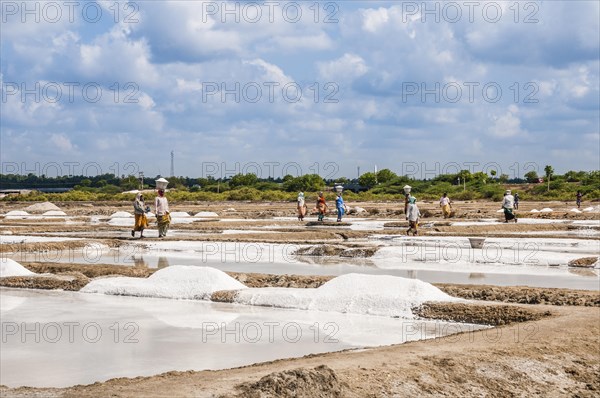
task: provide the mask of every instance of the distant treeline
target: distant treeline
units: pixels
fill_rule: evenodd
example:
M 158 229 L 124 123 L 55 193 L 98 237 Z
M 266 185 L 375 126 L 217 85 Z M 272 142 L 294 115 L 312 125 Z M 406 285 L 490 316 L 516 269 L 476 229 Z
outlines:
M 506 175 L 496 176 L 494 171 L 488 174 L 482 172 L 472 173 L 467 170 L 454 174 L 443 174 L 431 179 L 422 180 L 397 175 L 389 169 L 364 173 L 357 179 L 351 180 L 346 178 L 324 179 L 315 173 L 296 177 L 289 175 L 279 178 L 262 179 L 253 174 L 238 174 L 228 178 L 217 179 L 213 178 L 165 177 L 169 180 L 170 196 L 182 200 L 293 200 L 298 191 L 312 193 L 320 191 L 330 191 L 336 185 L 342 185 L 348 198 L 371 200 L 394 200 L 402 197 L 404 185 L 410 185 L 414 194 L 425 199 L 435 198 L 445 192 L 457 200 L 485 199 L 500 200 L 505 189 L 509 187 L 517 191 L 524 200 L 532 198 L 539 200 L 571 200 L 579 189 L 587 200 L 600 198 L 600 171 L 570 171 L 562 175 L 555 175 L 551 166 L 546 166 L 544 176 L 539 176 L 534 172 L 529 172 L 522 178 L 511 179 Z M 88 200 L 123 199 L 120 193 L 142 188 L 149 189 L 154 188 L 154 180 L 161 176 L 141 178 L 134 176 L 116 176 L 112 173 L 93 176 L 73 176 L 51 177 L 34 175 L 0 174 L 0 190 L 59 188 L 73 188 L 71 192 L 56 194 L 44 194 L 35 192 L 27 196 L 9 197 L 3 200 Z

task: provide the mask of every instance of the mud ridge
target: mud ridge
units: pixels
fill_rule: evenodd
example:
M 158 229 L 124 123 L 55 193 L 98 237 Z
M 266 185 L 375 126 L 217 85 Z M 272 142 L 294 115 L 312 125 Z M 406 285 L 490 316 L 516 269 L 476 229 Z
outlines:
M 533 310 L 523 307 L 511 305 L 487 305 L 471 303 L 445 303 L 429 302 L 411 310 L 415 315 L 422 318 L 456 322 L 498 326 L 520 322 L 533 321 L 552 315 L 550 311 Z
M 234 388 L 240 392 L 233 394 L 220 395 L 219 398 L 343 398 L 344 385 L 333 370 L 325 365 L 321 365 L 312 369 L 300 368 L 278 372 L 271 373 L 263 377 L 256 382 L 251 382 L 239 384 Z
M 378 247 L 367 246 L 363 247 L 348 247 L 337 245 L 331 245 L 325 244 L 323 245 L 318 245 L 300 248 L 293 253 L 294 255 L 311 256 L 336 256 L 354 258 L 366 258 L 371 257 L 378 251 Z

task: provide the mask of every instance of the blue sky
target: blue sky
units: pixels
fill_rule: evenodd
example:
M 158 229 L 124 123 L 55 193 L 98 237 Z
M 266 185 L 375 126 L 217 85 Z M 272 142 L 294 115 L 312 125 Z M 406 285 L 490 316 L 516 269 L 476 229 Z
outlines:
M 300 2 L 151 1 L 111 2 L 27 2 L 1 1 L 1 145 L 2 171 L 53 175 L 107 172 L 122 174 L 170 175 L 170 151 L 175 153 L 175 174 L 189 176 L 226 175 L 251 171 L 263 177 L 317 172 L 326 177 L 352 176 L 379 167 L 422 178 L 464 167 L 473 171 L 497 170 L 512 177 L 552 164 L 557 172 L 600 169 L 599 1 L 500 1 L 450 2 L 374 1 Z

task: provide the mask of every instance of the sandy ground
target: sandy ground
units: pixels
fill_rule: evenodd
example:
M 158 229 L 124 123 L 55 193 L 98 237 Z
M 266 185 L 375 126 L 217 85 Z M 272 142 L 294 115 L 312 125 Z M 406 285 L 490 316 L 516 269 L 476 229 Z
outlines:
M 477 301 L 467 304 L 427 304 L 417 310 L 422 317 L 486 323 L 499 326 L 492 329 L 385 347 L 306 356 L 302 358 L 286 359 L 239 368 L 216 371 L 171 372 L 150 377 L 112 379 L 103 383 L 59 389 L 53 388 L 0 388 L 1 397 L 251 397 L 370 397 L 439 396 L 562 396 L 595 397 L 600 395 L 600 292 L 574 290 L 470 285 L 436 284 L 439 288 L 451 295 Z M 311 217 L 300 223 L 295 220 L 280 220 L 270 218 L 295 216 L 293 204 L 233 202 L 221 203 L 171 203 L 172 210 L 194 214 L 200 211 L 217 211 L 221 220 L 260 218 L 256 221 L 205 221 L 173 226 L 185 235 L 185 240 L 311 243 L 334 245 L 331 255 L 339 255 L 347 250 L 361 251 L 351 241 L 375 234 L 392 234 L 404 230 L 403 203 L 348 203 L 366 209 L 361 218 L 383 219 L 398 224 L 378 231 L 354 231 L 338 224 L 322 229 L 306 226 Z M 106 234 L 81 241 L 13 244 L 0 246 L 0 252 L 34 252 L 81 246 L 92 241 L 114 247 L 130 242 L 128 226 L 84 225 L 94 216 L 107 217 L 117 211 L 132 211 L 129 202 L 106 203 L 55 203 L 70 216 L 77 216 L 66 224 L 64 219 L 48 220 L 9 220 L 0 218 L 0 234 L 9 231 L 15 235 L 74 236 L 79 233 Z M 147 277 L 155 270 L 142 267 L 107 265 L 24 263 L 32 271 L 49 275 L 33 278 L 2 278 L 0 286 L 78 290 L 91 278 L 113 275 Z M 420 209 L 427 216 L 422 220 L 433 225 L 421 228 L 422 235 L 485 236 L 541 236 L 535 234 L 551 232 L 552 237 L 567 237 L 573 226 L 558 224 L 520 224 L 449 226 L 447 220 L 443 220 L 437 203 L 421 202 Z M 329 276 L 311 276 L 228 273 L 248 286 L 316 287 L 328 280 Z M 598 214 L 568 212 L 575 204 L 562 202 L 522 203 L 518 213 L 521 217 L 554 219 L 597 220 Z M 499 203 L 467 201 L 454 204 L 457 221 L 485 218 L 500 219 Z M 23 209 L 32 203 L 1 202 L 0 213 Z M 224 229 L 252 230 L 267 227 L 267 233 L 221 235 Z M 530 209 L 554 208 L 554 213 L 529 213 Z M 168 236 L 167 240 L 178 240 L 178 236 Z M 581 235 L 580 239 L 599 239 Z M 330 250 L 323 246 L 323 256 Z M 595 204 L 585 203 L 582 208 Z

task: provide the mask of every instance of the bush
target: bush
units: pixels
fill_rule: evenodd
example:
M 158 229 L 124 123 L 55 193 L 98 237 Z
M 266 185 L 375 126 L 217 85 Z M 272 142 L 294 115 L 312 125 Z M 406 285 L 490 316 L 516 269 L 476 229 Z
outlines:
M 469 191 L 461 191 L 457 193 L 452 194 L 451 200 L 472 200 L 476 199 L 478 195 L 473 191 L 467 190 Z
M 257 201 L 262 199 L 261 191 L 254 188 L 244 187 L 239 189 L 235 190 L 228 191 L 227 196 L 227 200 L 242 201 L 249 200 L 253 201 Z

